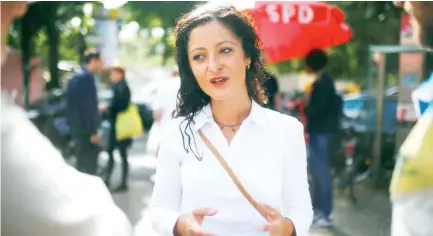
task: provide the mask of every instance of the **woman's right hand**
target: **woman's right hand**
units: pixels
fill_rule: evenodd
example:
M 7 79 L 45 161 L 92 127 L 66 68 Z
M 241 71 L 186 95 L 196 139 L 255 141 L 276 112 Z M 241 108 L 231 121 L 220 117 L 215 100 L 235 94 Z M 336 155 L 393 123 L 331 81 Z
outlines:
M 201 227 L 203 221 L 206 216 L 212 216 L 216 214 L 218 210 L 211 208 L 199 208 L 190 213 L 187 213 L 180 215 L 175 225 L 174 232 L 176 236 L 215 236 L 215 235 L 204 231 Z

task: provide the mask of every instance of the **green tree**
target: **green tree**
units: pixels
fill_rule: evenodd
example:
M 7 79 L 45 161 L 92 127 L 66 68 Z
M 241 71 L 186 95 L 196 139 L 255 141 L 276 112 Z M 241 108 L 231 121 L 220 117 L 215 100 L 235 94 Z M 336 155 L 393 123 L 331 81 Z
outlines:
M 29 63 L 31 56 L 38 55 L 44 60 L 48 62 L 48 66 L 50 73 L 50 80 L 47 85 L 47 89 L 55 88 L 60 86 L 60 75 L 58 65 L 60 58 L 65 58 L 77 60 L 84 50 L 84 41 L 81 29 L 87 30 L 86 19 L 83 13 L 83 5 L 87 2 L 59 2 L 37 2 L 29 5 L 27 13 L 20 19 L 14 22 L 9 33 L 9 44 L 21 49 L 24 67 L 23 80 L 25 91 L 28 91 L 29 77 Z M 74 17 L 79 17 L 83 23 L 81 28 L 73 28 L 70 24 L 70 20 Z
M 348 43 L 332 49 L 330 51 L 336 53 L 336 57 L 330 59 L 335 59 L 339 62 L 333 64 L 331 68 L 337 72 L 339 65 L 343 65 L 347 68 L 343 71 L 338 71 L 341 77 L 352 78 L 356 79 L 361 83 L 366 81 L 368 61 L 368 46 L 373 45 L 394 45 L 400 43 L 400 33 L 401 9 L 395 7 L 392 2 L 363 2 L 354 1 L 350 2 L 335 2 L 334 4 L 346 12 L 346 20 L 351 27 L 354 33 L 353 39 Z M 398 68 L 397 57 L 390 57 L 389 63 L 391 72 L 395 72 Z
M 173 42 L 170 37 L 170 33 L 173 29 L 176 24 L 176 21 L 181 15 L 186 13 L 193 9 L 197 5 L 202 3 L 200 2 L 174 1 L 166 2 L 149 1 L 143 2 L 139 2 L 131 1 L 126 4 L 124 8 L 131 12 L 131 16 L 129 20 L 134 20 L 139 24 L 141 28 L 145 28 L 150 29 L 153 27 L 160 27 L 164 29 L 164 34 L 160 41 L 165 45 L 163 55 L 163 59 L 162 64 L 165 65 L 168 58 L 172 55 L 174 51 L 174 47 Z
M 330 59 L 329 72 L 338 78 L 352 79 L 363 84 L 367 75 L 368 57 L 368 46 L 374 44 L 378 45 L 393 44 L 399 44 L 400 19 L 401 9 L 395 7 L 391 1 L 383 2 L 369 2 L 361 1 L 343 2 L 339 1 L 331 2 L 326 3 L 339 7 L 345 12 L 347 24 L 350 26 L 354 33 L 353 39 L 348 43 L 328 49 Z M 158 26 L 164 28 L 166 32 L 173 28 L 178 17 L 182 14 L 187 12 L 200 3 L 194 2 L 154 2 L 130 2 L 126 4 L 126 8 L 131 12 L 131 20 L 137 21 L 142 28 L 149 28 Z M 270 70 L 278 74 L 302 70 L 303 68 L 303 59 L 297 59 L 273 64 L 268 66 Z M 170 56 L 173 50 L 172 45 L 169 39 L 169 34 L 166 33 L 161 40 L 166 46 L 163 57 L 166 58 Z M 398 65 L 391 60 L 389 65 Z

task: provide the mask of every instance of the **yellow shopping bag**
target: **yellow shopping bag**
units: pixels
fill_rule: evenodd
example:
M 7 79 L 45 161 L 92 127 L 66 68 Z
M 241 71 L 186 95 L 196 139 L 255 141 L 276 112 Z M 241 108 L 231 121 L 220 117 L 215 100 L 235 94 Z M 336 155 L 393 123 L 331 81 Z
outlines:
M 118 114 L 116 122 L 116 139 L 119 141 L 131 138 L 134 138 L 139 137 L 143 135 L 143 127 L 140 115 L 137 106 L 133 104 L 130 104 L 126 110 Z

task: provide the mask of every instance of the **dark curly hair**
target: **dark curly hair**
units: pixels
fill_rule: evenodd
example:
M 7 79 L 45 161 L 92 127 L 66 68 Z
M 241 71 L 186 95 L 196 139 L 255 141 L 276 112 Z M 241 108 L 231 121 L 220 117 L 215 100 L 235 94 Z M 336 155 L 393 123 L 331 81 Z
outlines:
M 184 133 L 188 139 L 186 143 L 183 139 L 184 148 L 188 153 L 188 149 L 192 150 L 191 145 L 191 136 L 186 131 L 191 129 L 191 123 L 194 117 L 202 108 L 210 103 L 210 98 L 199 86 L 189 64 L 188 51 L 188 44 L 190 33 L 196 27 L 201 26 L 213 21 L 217 21 L 221 23 L 229 29 L 240 39 L 245 55 L 251 60 L 251 64 L 246 73 L 246 84 L 249 97 L 261 105 L 267 104 L 267 98 L 263 86 L 265 78 L 263 62 L 261 54 L 262 50 L 262 44 L 258 37 L 250 17 L 245 13 L 238 11 L 232 6 L 225 7 L 208 4 L 204 4 L 181 17 L 178 21 L 175 30 L 175 36 L 176 58 L 179 70 L 181 80 L 181 84 L 178 96 L 179 103 L 177 108 L 173 113 L 173 117 L 186 117 L 179 127 L 184 140 Z M 200 160 L 202 158 L 193 151 L 196 157 Z M 182 124 L 186 121 L 186 126 L 182 129 Z

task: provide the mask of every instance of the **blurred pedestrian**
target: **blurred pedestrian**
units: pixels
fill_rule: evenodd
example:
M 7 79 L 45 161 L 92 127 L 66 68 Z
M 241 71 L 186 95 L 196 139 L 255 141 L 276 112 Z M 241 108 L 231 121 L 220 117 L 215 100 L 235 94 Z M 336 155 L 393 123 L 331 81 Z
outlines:
M 159 235 L 222 235 L 229 236 L 240 235 L 259 236 L 272 235 L 277 236 L 290 235 L 307 236 L 312 219 L 312 210 L 307 177 L 306 150 L 301 123 L 294 118 L 263 107 L 267 99 L 263 85 L 265 79 L 259 39 L 249 18 L 232 7 L 208 5 L 197 8 L 179 20 L 175 29 L 177 58 L 181 81 L 179 96 L 179 104 L 174 119 L 167 125 L 159 152 L 155 184 L 148 212 L 154 228 Z
M 111 88 L 113 96 L 106 110 L 110 124 L 110 135 L 108 149 L 107 151 L 109 156 L 107 171 L 107 174 L 105 178 L 105 182 L 108 187 L 110 186 L 110 181 L 114 166 L 114 150 L 116 149 L 119 151 L 122 162 L 122 170 L 121 185 L 113 191 L 118 192 L 128 190 L 128 185 L 127 183 L 129 170 L 128 155 L 128 149 L 132 143 L 132 139 L 130 138 L 122 140 L 117 140 L 116 131 L 116 121 L 119 114 L 127 109 L 131 101 L 131 93 L 127 82 L 125 78 L 125 69 L 119 66 L 115 66 L 110 69 L 109 77 L 111 82 Z
M 173 112 L 174 112 L 178 104 L 178 99 L 177 98 L 180 87 L 180 79 L 178 69 L 177 71 L 177 67 L 172 73 L 171 78 L 164 82 L 159 88 L 153 104 L 154 116 L 156 121 L 161 127 L 165 127 L 172 119 Z
M 325 72 L 328 59 L 326 53 L 320 49 L 315 49 L 306 55 L 305 62 L 307 71 L 313 74 L 315 78 L 311 88 L 311 92 L 307 92 L 308 102 L 305 108 L 305 113 L 307 117 L 307 129 L 309 140 L 309 162 L 311 173 L 313 180 L 313 193 L 312 200 L 315 213 L 315 219 L 312 226 L 319 227 L 331 227 L 333 224 L 330 217 L 332 212 L 333 204 L 333 194 L 332 179 L 330 167 L 330 160 L 328 147 L 333 135 L 338 131 L 339 123 L 339 110 L 341 105 L 338 99 L 333 78 Z
M 276 76 L 269 72 L 265 72 L 265 75 L 267 78 L 264 83 L 265 90 L 268 96 L 268 100 L 267 107 L 271 109 L 276 111 L 280 111 L 282 110 L 280 93 L 279 84 L 277 79 Z
M 4 91 L 2 86 L 1 91 L 1 213 L 1 235 L 6 236 L 60 236 L 127 236 L 132 234 L 131 226 L 123 212 L 117 207 L 102 181 L 99 178 L 80 173 L 66 163 L 59 152 L 37 129 L 28 119 L 24 110 L 13 103 L 8 92 Z M 13 1 L 1 1 L 1 18 L 2 80 L 22 80 L 22 77 L 4 77 L 4 72 L 23 69 L 18 65 L 3 65 L 8 56 L 4 51 L 7 39 L 7 32 L 14 19 L 26 13 L 27 2 Z
M 147 149 L 148 153 L 157 154 L 161 141 L 163 131 L 167 125 L 173 118 L 173 113 L 177 106 L 178 102 L 177 98 L 180 87 L 180 79 L 178 70 L 177 68 L 173 70 L 170 78 L 164 81 L 162 81 L 158 88 L 152 107 L 153 111 L 153 115 L 155 120 L 149 132 L 149 136 L 147 145 Z
M 70 127 L 75 149 L 75 155 L 77 159 L 77 168 L 80 172 L 96 175 L 98 167 L 99 141 L 98 130 L 100 126 L 100 118 L 96 85 L 95 75 L 103 73 L 103 63 L 100 52 L 93 48 L 85 53 L 84 59 L 85 64 L 69 81 L 67 85 L 67 108 L 66 110 L 67 120 Z

